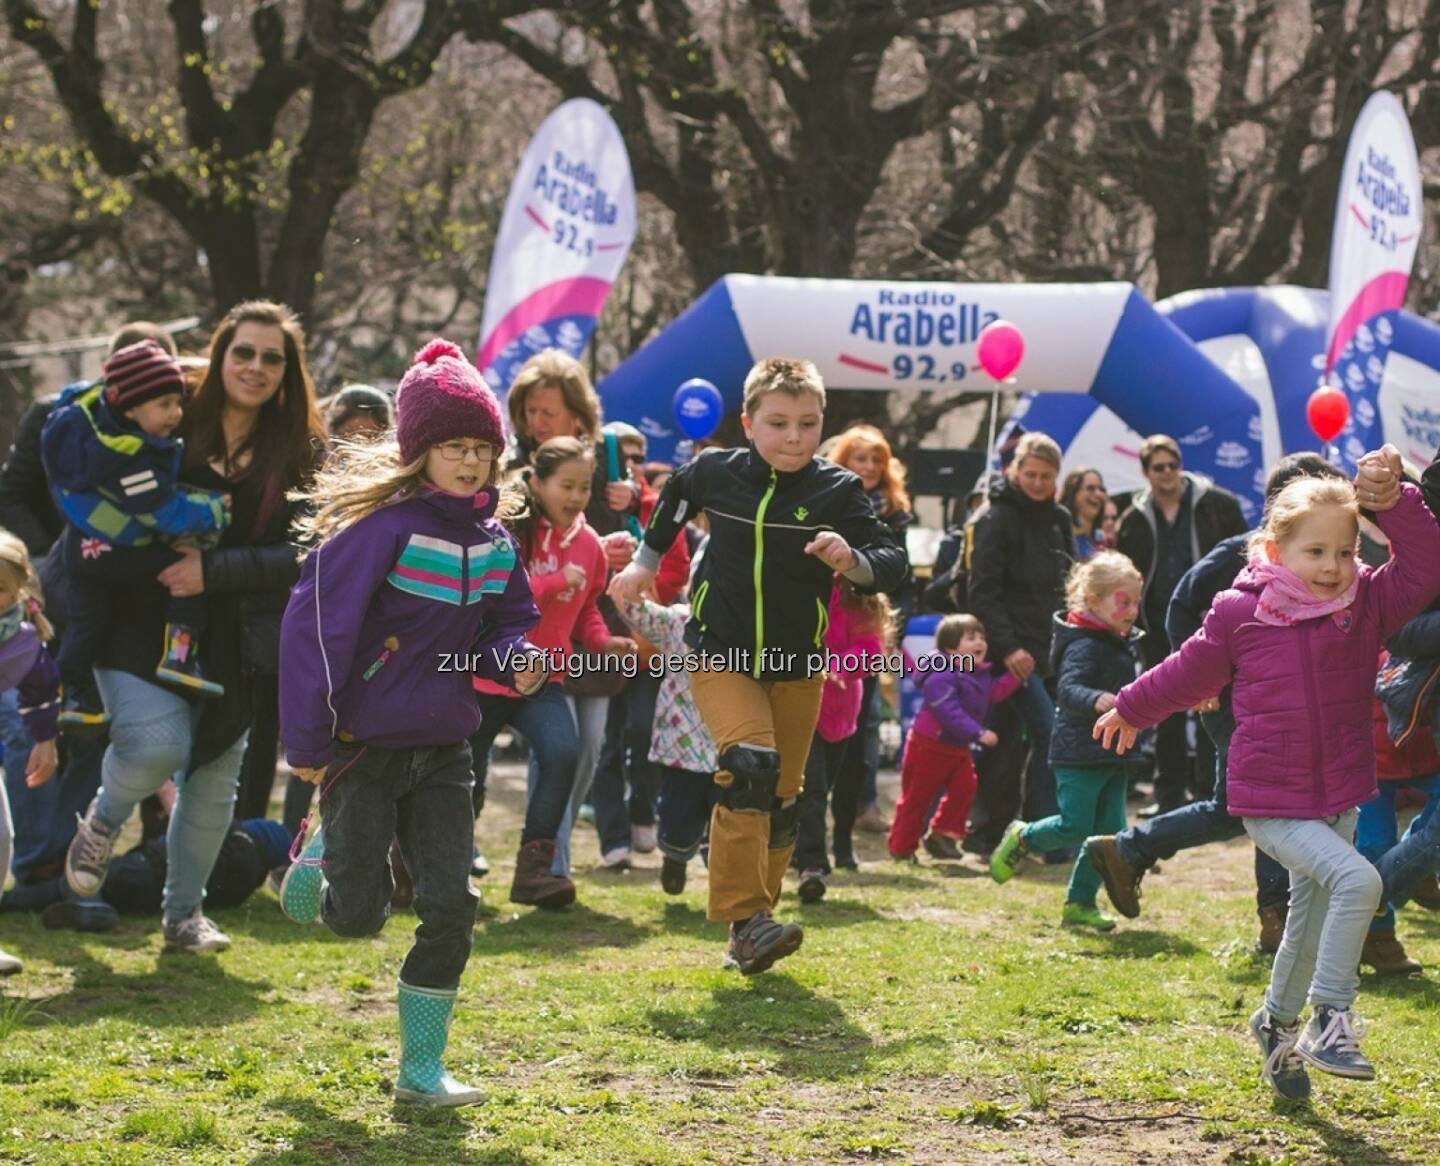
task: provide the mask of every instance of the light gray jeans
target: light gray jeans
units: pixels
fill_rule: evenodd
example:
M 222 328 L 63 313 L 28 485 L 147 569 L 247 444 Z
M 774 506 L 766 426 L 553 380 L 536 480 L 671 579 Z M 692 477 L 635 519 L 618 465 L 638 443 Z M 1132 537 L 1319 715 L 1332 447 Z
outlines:
M 1308 994 L 1311 1004 L 1349 1009 L 1359 985 L 1359 962 L 1364 941 L 1382 894 L 1381 877 L 1374 867 L 1353 845 L 1358 812 L 1353 810 L 1333 818 L 1317 820 L 1244 818 L 1244 828 L 1258 847 L 1290 871 L 1290 906 L 1283 939 L 1274 961 L 1265 1007 L 1275 1019 L 1287 1024 L 1298 1018 Z

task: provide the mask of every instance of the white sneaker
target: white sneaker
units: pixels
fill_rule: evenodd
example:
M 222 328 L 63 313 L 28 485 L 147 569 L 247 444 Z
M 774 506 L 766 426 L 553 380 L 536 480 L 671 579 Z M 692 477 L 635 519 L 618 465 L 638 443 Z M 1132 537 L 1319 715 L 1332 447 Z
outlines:
M 647 854 L 656 850 L 658 843 L 658 835 L 657 826 L 653 825 L 632 825 L 632 844 L 634 851 L 643 854 Z
M 20 973 L 23 969 L 22 961 L 16 957 L 0 949 L 0 976 L 10 976 Z
M 629 848 L 623 847 L 618 847 L 603 854 L 601 860 L 602 867 L 611 870 L 631 870 L 631 852 Z
M 231 939 L 222 932 L 197 908 L 192 915 L 177 922 L 165 921 L 162 926 L 166 951 L 199 954 L 226 950 L 231 944 Z

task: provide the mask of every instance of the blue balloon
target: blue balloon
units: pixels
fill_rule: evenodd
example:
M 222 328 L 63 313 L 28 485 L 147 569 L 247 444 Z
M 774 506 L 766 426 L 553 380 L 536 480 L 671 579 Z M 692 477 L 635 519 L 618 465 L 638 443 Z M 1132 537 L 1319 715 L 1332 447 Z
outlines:
M 673 404 L 674 417 L 679 428 L 693 441 L 702 440 L 712 435 L 720 426 L 724 413 L 724 403 L 721 394 L 713 384 L 701 378 L 692 378 L 681 385 L 676 391 Z

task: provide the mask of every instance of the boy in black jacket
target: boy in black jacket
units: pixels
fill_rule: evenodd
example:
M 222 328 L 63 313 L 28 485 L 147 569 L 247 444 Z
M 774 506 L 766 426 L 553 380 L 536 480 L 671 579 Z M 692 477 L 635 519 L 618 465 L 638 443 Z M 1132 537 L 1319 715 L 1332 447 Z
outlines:
M 744 449 L 708 451 L 673 474 L 662 493 L 634 562 L 612 581 L 611 594 L 634 603 L 686 522 L 704 510 L 710 520 L 711 540 L 692 588 L 686 643 L 697 654 L 686 660 L 695 699 L 720 754 L 720 796 L 711 823 L 709 918 L 731 924 L 725 965 L 753 975 L 800 948 L 802 933 L 798 925 L 776 923 L 771 914 L 795 844 L 799 793 L 821 699 L 827 604 L 835 571 L 845 575 L 865 594 L 895 589 L 906 575 L 907 555 L 874 511 L 856 474 L 815 456 L 821 432 L 826 391 L 817 369 L 810 361 L 777 358 L 758 361 L 745 380 L 743 425 L 751 443 Z

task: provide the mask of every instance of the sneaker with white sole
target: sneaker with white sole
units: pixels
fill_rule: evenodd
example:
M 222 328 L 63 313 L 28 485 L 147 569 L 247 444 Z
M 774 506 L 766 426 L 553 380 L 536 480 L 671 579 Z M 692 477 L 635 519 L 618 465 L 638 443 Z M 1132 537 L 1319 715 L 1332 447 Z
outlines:
M 165 920 L 162 927 L 165 943 L 165 951 L 195 954 L 224 951 L 231 945 L 231 940 L 197 908 L 189 917 L 177 921 Z
M 632 825 L 631 831 L 632 839 L 632 847 L 635 852 L 645 854 L 654 852 L 658 845 L 658 830 L 655 824 L 649 825 Z
M 1355 1080 L 1372 1080 L 1375 1075 L 1373 1064 L 1361 1053 L 1359 1042 L 1364 1027 L 1351 1010 L 1324 1005 L 1316 1005 L 1310 1020 L 1299 1036 L 1296 1047 L 1299 1056 L 1312 1066 L 1329 1074 Z
M 111 830 L 98 819 L 98 796 L 91 802 L 84 816 L 77 816 L 77 830 L 67 852 L 64 865 L 66 882 L 74 893 L 82 899 L 98 898 L 119 830 Z
M 798 890 L 798 897 L 802 903 L 813 903 L 823 899 L 827 891 L 826 872 L 819 868 L 810 868 L 801 872 Z
M 627 871 L 632 869 L 631 852 L 628 847 L 618 847 L 603 853 L 601 857 L 601 867 L 606 870 L 613 871 Z
M 1298 1021 L 1285 1026 L 1271 1018 L 1263 1006 L 1251 1016 L 1248 1026 L 1262 1053 L 1262 1079 L 1270 1085 L 1279 1096 L 1291 1100 L 1302 1100 L 1310 1097 L 1311 1085 L 1304 1061 L 1295 1050 L 1300 1033 Z

